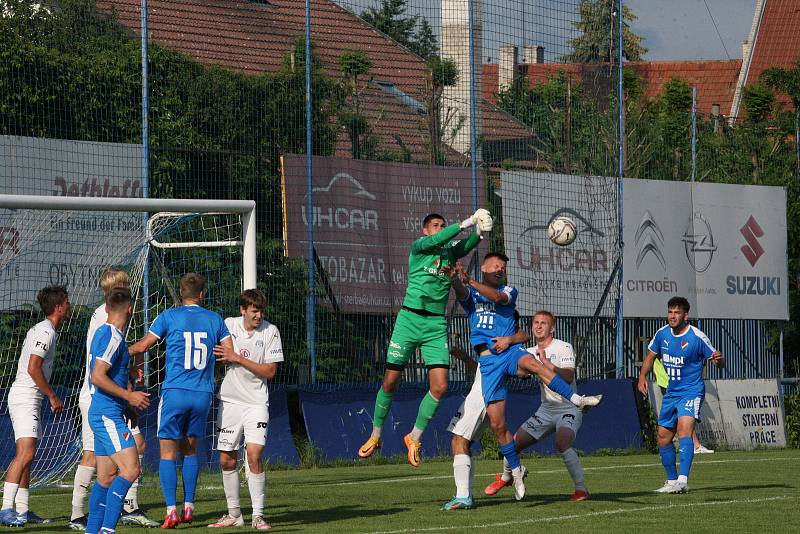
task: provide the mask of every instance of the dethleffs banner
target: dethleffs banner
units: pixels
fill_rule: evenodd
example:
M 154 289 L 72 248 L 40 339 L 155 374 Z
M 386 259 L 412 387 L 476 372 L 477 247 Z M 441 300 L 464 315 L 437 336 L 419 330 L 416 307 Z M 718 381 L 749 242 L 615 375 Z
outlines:
M 313 225 L 315 250 L 338 308 L 346 312 L 384 313 L 401 308 L 407 282 L 408 260 L 411 242 L 422 236 L 422 219 L 432 211 L 443 216 L 448 224 L 461 221 L 472 214 L 473 199 L 470 169 L 357 160 L 345 158 L 313 157 L 312 214 L 308 214 L 307 161 L 305 156 L 287 155 L 283 157 L 283 194 L 285 225 L 285 252 L 290 257 L 307 257 L 309 222 Z M 483 187 L 479 187 L 478 207 L 484 205 Z M 461 239 L 469 235 L 463 231 Z
M 37 290 L 47 285 L 63 285 L 67 287 L 72 304 L 94 303 L 102 297 L 98 287 L 98 275 L 105 267 L 119 263 L 132 249 L 121 244 L 143 242 L 144 230 L 142 213 L 77 211 L 65 213 L 65 217 L 53 217 L 47 212 L 32 213 L 24 210 L 0 210 L 0 308 L 14 309 L 34 303 Z M 141 173 L 142 145 L 78 141 L 0 135 L 0 193 L 52 196 L 93 197 L 142 197 Z
M 673 295 L 684 295 L 692 305 L 692 315 L 696 317 L 788 320 L 788 294 L 786 204 L 786 190 L 780 187 L 674 182 L 625 179 L 624 184 L 624 308 L 626 317 L 660 317 L 666 313 L 666 302 Z
M 695 183 L 624 179 L 624 251 L 623 270 L 624 312 L 626 317 L 663 317 L 669 297 L 682 294 L 691 302 L 693 317 L 788 320 L 787 274 L 786 189 L 777 187 Z M 602 300 L 617 257 L 616 179 L 527 172 L 504 172 L 502 188 L 505 249 L 509 257 L 509 282 L 519 288 L 518 309 L 525 316 L 544 306 L 558 315 L 593 315 L 599 306 L 599 315 L 613 315 L 614 285 Z M 546 238 L 547 224 L 558 215 L 570 216 L 578 225 L 577 241 L 566 247 L 557 247 Z
M 700 414 L 700 422 L 697 427 L 698 437 L 703 444 L 712 448 L 733 449 L 751 449 L 763 447 L 786 447 L 786 432 L 784 412 L 777 379 L 757 379 L 735 380 L 705 380 L 706 392 Z M 661 406 L 662 394 L 660 390 L 655 384 L 650 384 L 650 395 L 657 417 Z

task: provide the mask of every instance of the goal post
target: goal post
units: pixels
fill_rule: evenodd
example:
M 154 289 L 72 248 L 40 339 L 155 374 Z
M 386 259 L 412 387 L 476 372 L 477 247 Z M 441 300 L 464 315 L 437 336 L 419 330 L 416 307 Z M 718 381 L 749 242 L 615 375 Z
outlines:
M 162 212 L 185 213 L 239 213 L 242 217 L 243 274 L 242 279 L 243 289 L 256 288 L 256 229 L 255 200 L 214 200 L 130 198 L 89 197 L 73 197 L 0 194 L 0 209 L 17 209 L 94 211 L 155 213 Z
M 42 431 L 32 472 L 34 487 L 50 484 L 70 475 L 82 451 L 78 397 L 85 375 L 86 332 L 93 310 L 104 302 L 98 278 L 110 266 L 128 271 L 134 300 L 133 315 L 126 334 L 128 343 L 141 338 L 156 315 L 180 303 L 176 282 L 186 272 L 198 272 L 208 280 L 204 306 L 229 315 L 238 315 L 238 294 L 244 289 L 256 288 L 256 202 L 249 200 L 214 200 L 70 197 L 2 194 L 0 198 L 0 470 L 5 469 L 14 453 L 14 435 L 5 400 L 17 373 L 18 362 L 27 330 L 44 318 L 36 302 L 37 290 L 50 285 L 66 285 L 73 312 L 60 328 L 50 383 L 64 402 L 64 412 L 53 414 L 44 403 L 40 422 Z M 165 366 L 163 345 L 148 352 L 146 384 L 153 388 L 163 381 Z M 154 424 L 153 412 L 143 415 L 144 425 Z M 144 433 L 154 429 L 142 426 Z

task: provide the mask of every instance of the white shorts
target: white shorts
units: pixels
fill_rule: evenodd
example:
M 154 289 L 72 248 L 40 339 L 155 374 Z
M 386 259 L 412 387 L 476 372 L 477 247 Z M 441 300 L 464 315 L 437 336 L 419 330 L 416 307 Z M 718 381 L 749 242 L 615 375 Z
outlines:
M 88 418 L 89 410 L 91 403 L 91 397 L 89 394 L 88 398 L 79 397 L 79 406 L 81 414 L 81 428 L 82 450 L 95 452 L 95 442 L 94 433 L 91 428 Z M 125 410 L 125 421 L 134 436 L 141 433 L 138 423 L 136 425 L 132 425 L 133 422 L 130 416 L 129 410 Z
M 481 385 L 481 374 L 479 368 L 475 375 L 475 379 L 473 385 L 468 394 L 448 425 L 447 430 L 453 434 L 460 436 L 470 441 L 476 440 L 480 438 L 488 423 L 488 418 L 486 417 L 484 397 Z
M 14 432 L 15 441 L 24 438 L 30 438 L 41 439 L 41 416 L 42 398 L 38 395 L 32 395 L 27 391 L 23 391 L 12 387 L 8 396 L 8 409 Z
M 218 411 L 216 424 L 218 429 L 217 445 L 216 449 L 220 451 L 233 451 L 238 449 L 241 445 L 242 436 L 244 436 L 244 442 L 264 446 L 266 442 L 268 422 L 269 420 L 268 405 L 257 405 L 253 406 L 221 401 Z
M 582 422 L 582 413 L 580 409 L 570 404 L 569 406 L 561 407 L 554 409 L 547 406 L 541 406 L 533 416 L 528 419 L 520 426 L 519 430 L 526 431 L 534 440 L 538 441 L 562 428 L 570 428 L 576 436 Z

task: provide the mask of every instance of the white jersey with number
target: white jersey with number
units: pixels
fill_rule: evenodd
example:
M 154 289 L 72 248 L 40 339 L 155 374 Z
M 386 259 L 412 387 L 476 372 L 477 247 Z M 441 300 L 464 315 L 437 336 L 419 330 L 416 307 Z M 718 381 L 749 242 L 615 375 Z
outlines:
M 91 401 L 91 396 L 89 386 L 90 379 L 89 372 L 89 367 L 91 359 L 91 345 L 93 337 L 98 328 L 107 322 L 108 316 L 106 309 L 105 304 L 101 304 L 93 313 L 91 317 L 86 340 L 86 350 L 85 373 L 83 382 L 79 397 L 79 401 L 88 405 Z
M 236 352 L 243 357 L 260 364 L 282 362 L 284 358 L 280 335 L 276 326 L 264 320 L 255 331 L 248 333 L 244 326 L 244 317 L 225 318 L 225 323 L 231 335 Z M 225 377 L 220 388 L 219 397 L 222 401 L 245 405 L 268 404 L 268 394 L 267 381 L 259 377 L 241 365 L 232 364 L 228 366 Z
M 51 377 L 55 354 L 55 350 L 58 334 L 49 319 L 45 319 L 32 327 L 27 333 L 19 360 L 16 378 L 12 386 L 12 392 L 16 398 L 29 397 L 33 399 L 42 399 L 43 395 L 28 372 L 28 368 L 31 355 L 37 355 L 43 359 L 42 369 L 45 379 L 49 382 Z
M 575 357 L 573 347 L 568 343 L 558 339 L 553 339 L 549 345 L 544 350 L 546 356 L 554 366 L 563 369 L 575 369 Z M 570 407 L 574 405 L 553 391 L 542 382 L 541 385 L 541 400 L 542 406 L 546 406 L 554 408 L 569 405 Z M 570 385 L 573 391 L 578 392 L 574 378 Z M 528 350 L 535 355 L 536 349 L 537 348 L 533 347 Z

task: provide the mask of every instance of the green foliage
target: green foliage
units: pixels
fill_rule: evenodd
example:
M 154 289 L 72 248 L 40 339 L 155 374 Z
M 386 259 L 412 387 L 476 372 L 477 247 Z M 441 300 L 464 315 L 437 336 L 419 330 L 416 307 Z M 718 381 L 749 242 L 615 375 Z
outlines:
M 780 92 L 788 96 L 792 101 L 796 111 L 800 108 L 800 57 L 794 61 L 794 67 L 790 69 L 776 68 L 765 69 L 760 76 L 760 81 L 773 90 Z
M 742 104 L 746 112 L 746 118 L 749 122 L 758 123 L 765 121 L 773 110 L 775 99 L 774 95 L 770 89 L 762 84 L 759 83 L 750 85 L 744 87 L 742 97 Z
M 339 58 L 339 64 L 342 71 L 348 78 L 356 79 L 360 76 L 368 73 L 373 64 L 371 60 L 367 54 L 360 50 L 354 49 L 348 49 L 343 52 Z
M 426 107 L 426 124 L 428 136 L 430 157 L 429 163 L 433 165 L 441 165 L 445 163 L 444 144 L 448 130 L 453 138 L 459 128 L 463 126 L 464 118 L 460 116 L 454 108 L 444 109 L 442 100 L 445 87 L 454 86 L 458 81 L 458 67 L 452 59 L 443 59 L 438 56 L 430 56 L 426 62 L 426 77 L 423 89 L 423 96 Z
M 424 17 L 406 15 L 407 5 L 406 0 L 381 0 L 379 7 L 370 7 L 361 12 L 360 17 L 378 30 L 423 58 L 428 58 L 438 53 L 438 48 L 435 35 L 431 26 Z
M 458 68 L 452 59 L 443 59 L 438 56 L 432 56 L 426 62 L 426 66 L 430 74 L 433 86 L 436 88 L 442 88 L 456 85 L 458 81 L 459 75 Z
M 800 389 L 793 394 L 784 397 L 784 403 L 786 418 L 787 440 L 787 445 L 794 448 L 800 448 Z
M 617 56 L 617 24 L 616 14 L 619 4 L 613 0 L 581 0 L 579 7 L 580 20 L 574 24 L 575 28 L 581 32 L 580 36 L 570 40 L 568 44 L 573 48 L 573 52 L 564 56 L 563 61 L 573 63 L 609 63 L 616 62 Z M 629 6 L 623 5 L 623 58 L 629 61 L 640 61 L 648 49 L 642 45 L 643 38 L 632 32 L 629 23 L 638 19 Z M 613 32 L 609 31 L 613 24 Z
M 367 54 L 359 50 L 350 49 L 344 51 L 339 59 L 339 65 L 347 81 L 349 93 L 346 97 L 346 104 L 338 115 L 339 123 L 348 136 L 351 142 L 351 154 L 354 159 L 376 159 L 379 140 L 374 134 L 367 118 L 361 111 L 361 94 L 366 88 L 367 81 L 360 82 L 359 77 L 368 74 L 372 66 L 372 62 Z

